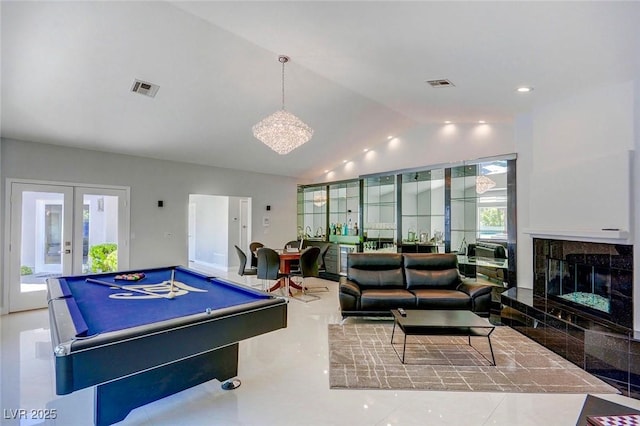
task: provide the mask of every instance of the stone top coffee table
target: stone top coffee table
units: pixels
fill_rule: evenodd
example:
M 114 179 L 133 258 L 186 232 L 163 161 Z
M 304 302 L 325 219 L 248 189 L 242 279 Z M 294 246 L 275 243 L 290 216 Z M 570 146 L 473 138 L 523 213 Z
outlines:
M 390 311 L 395 319 L 391 339 L 391 345 L 403 364 L 405 363 L 406 341 L 408 335 L 418 335 L 427 336 L 434 335 L 457 336 L 468 336 L 468 342 L 471 347 L 471 336 L 487 337 L 491 354 L 491 360 L 474 348 L 477 352 L 490 362 L 492 366 L 496 365 L 495 358 L 492 347 L 490 337 L 496 327 L 486 319 L 480 317 L 471 311 L 463 310 L 399 310 L 395 309 Z M 402 330 L 404 336 L 402 356 L 398 353 L 393 343 L 396 325 Z M 404 317 L 401 312 L 405 313 Z

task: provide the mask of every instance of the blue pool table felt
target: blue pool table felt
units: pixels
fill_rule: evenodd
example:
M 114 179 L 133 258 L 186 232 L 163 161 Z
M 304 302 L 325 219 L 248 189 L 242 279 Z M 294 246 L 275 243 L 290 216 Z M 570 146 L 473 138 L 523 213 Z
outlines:
M 133 292 L 128 296 L 113 298 L 114 295 L 126 293 L 124 290 L 103 285 L 87 282 L 87 277 L 121 286 L 147 286 L 171 281 L 171 268 L 137 271 L 145 273 L 145 278 L 132 283 L 114 279 L 118 273 L 86 276 L 62 277 L 60 282 L 79 337 L 114 331 L 205 312 L 208 308 L 213 311 L 270 297 L 269 295 L 216 279 L 210 279 L 203 275 L 178 267 L 175 271 L 174 281 L 201 291 L 185 291 L 179 287 L 175 287 L 177 294 L 175 298 L 148 298 L 147 295 Z M 169 291 L 165 286 L 164 295 Z M 163 293 L 162 288 L 157 293 Z

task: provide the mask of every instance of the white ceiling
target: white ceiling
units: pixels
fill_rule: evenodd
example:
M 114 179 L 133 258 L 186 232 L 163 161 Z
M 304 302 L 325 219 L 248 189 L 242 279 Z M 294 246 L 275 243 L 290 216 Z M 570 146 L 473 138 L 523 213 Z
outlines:
M 1 1 L 2 70 L 1 137 L 86 148 L 311 179 L 336 164 L 336 158 L 347 158 L 411 127 L 427 123 L 486 121 L 496 123 L 511 122 L 517 114 L 587 88 L 632 80 L 640 75 L 640 2 L 409 2 L 327 1 L 313 2 L 175 1 L 111 2 Z M 280 53 L 292 57 L 286 68 L 286 108 L 315 129 L 313 140 L 285 156 L 276 154 L 254 138 L 250 127 L 281 107 L 281 66 L 277 59 Z M 135 77 L 161 86 L 155 99 L 129 92 Z M 450 79 L 456 87 L 432 89 L 424 80 Z M 534 85 L 534 92 L 524 96 L 514 91 L 518 85 Z

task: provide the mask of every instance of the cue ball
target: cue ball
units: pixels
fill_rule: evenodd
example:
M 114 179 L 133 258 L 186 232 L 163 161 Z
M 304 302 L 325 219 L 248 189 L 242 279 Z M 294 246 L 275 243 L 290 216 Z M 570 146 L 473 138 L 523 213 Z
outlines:
M 210 308 L 206 308 L 206 314 L 210 315 L 212 311 L 212 309 Z
M 167 297 L 170 299 L 174 299 L 175 295 L 175 293 L 173 292 L 169 292 Z

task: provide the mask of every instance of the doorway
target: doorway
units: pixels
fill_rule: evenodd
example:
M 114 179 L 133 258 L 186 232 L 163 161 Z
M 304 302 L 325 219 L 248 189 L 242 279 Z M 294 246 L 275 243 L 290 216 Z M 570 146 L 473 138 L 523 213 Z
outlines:
M 188 233 L 189 237 L 188 254 L 189 262 L 196 266 L 227 270 L 238 265 L 239 261 L 234 249 L 234 245 L 238 245 L 245 253 L 249 253 L 249 245 L 251 241 L 251 198 L 246 197 L 218 196 L 195 194 L 189 194 L 189 216 Z
M 129 267 L 129 212 L 128 208 L 129 188 L 102 187 L 10 181 L 8 195 L 10 200 L 9 229 L 8 267 L 5 273 L 5 282 L 9 283 L 8 288 L 9 312 L 46 307 L 46 279 L 53 277 L 123 269 Z M 101 259 L 91 253 L 104 252 L 107 247 L 110 254 Z

